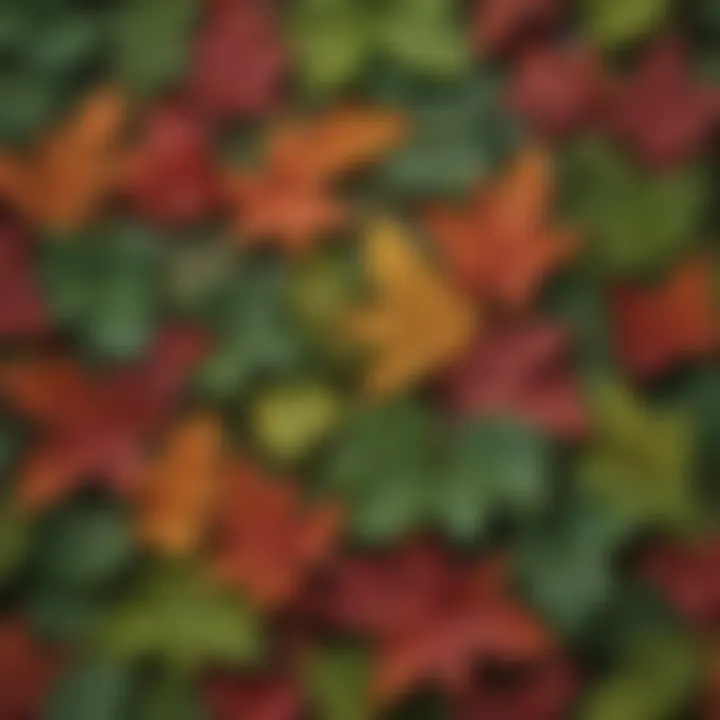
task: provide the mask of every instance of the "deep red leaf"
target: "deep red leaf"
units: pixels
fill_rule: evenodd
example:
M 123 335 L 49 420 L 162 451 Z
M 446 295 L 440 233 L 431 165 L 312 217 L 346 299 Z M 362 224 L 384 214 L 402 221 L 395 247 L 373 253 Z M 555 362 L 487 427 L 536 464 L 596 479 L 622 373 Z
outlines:
M 242 678 L 226 674 L 213 677 L 205 683 L 204 690 L 214 720 L 300 720 L 302 716 L 303 699 L 300 689 L 290 680 L 280 676 L 271 676 L 255 678 Z

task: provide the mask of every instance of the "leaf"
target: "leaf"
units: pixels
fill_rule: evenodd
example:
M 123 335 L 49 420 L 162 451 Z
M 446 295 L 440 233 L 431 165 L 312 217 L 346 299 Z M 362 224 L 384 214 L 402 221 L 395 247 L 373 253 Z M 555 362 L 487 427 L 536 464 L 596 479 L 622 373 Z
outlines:
M 205 127 L 191 110 L 180 103 L 164 103 L 151 110 L 145 119 L 140 132 L 140 137 L 129 151 L 124 172 L 124 189 L 132 207 L 139 215 L 163 227 L 174 227 L 191 224 L 207 218 L 217 207 L 219 200 L 219 183 L 212 156 L 213 150 Z
M 610 49 L 626 46 L 650 35 L 664 24 L 668 18 L 670 9 L 670 0 L 636 0 L 630 4 L 620 0 L 582 0 L 581 7 L 583 26 L 592 39 Z
M 193 103 L 207 119 L 225 121 L 250 116 L 262 116 L 275 109 L 282 97 L 287 66 L 287 54 L 282 37 L 278 31 L 275 5 L 258 0 L 213 0 L 205 3 L 205 15 L 195 47 L 194 60 L 190 71 L 189 92 Z
M 223 483 L 224 461 L 224 433 L 221 421 L 216 415 L 196 413 L 182 420 L 170 433 L 163 448 L 150 463 L 145 474 L 138 506 L 138 532 L 146 545 L 157 552 L 173 556 L 189 555 L 198 550 L 207 536 L 211 520 L 218 506 Z
M 342 420 L 343 404 L 339 394 L 325 384 L 311 380 L 300 380 L 270 387 L 256 396 L 250 409 L 250 423 L 256 444 L 274 460 L 284 465 L 294 465 L 304 460 L 321 446 Z
M 326 503 L 304 508 L 299 486 L 266 478 L 249 466 L 238 465 L 232 471 L 222 512 L 216 531 L 217 542 L 211 560 L 214 575 L 222 584 L 243 589 L 259 607 L 270 609 L 283 605 L 299 594 L 311 572 L 325 564 L 333 554 L 343 522 L 343 511 L 337 503 Z
M 216 720 L 235 720 L 239 718 L 252 718 L 252 720 L 296 720 L 303 712 L 303 696 L 295 682 L 281 675 L 236 676 L 225 673 L 212 675 L 205 685 L 205 695 L 209 706 Z
M 64 124 L 50 132 L 31 152 L 23 155 L 0 154 L 0 196 L 36 225 L 56 231 L 71 231 L 83 227 L 96 217 L 118 184 L 120 159 L 119 138 L 125 123 L 126 106 L 122 95 L 114 88 L 101 87 L 84 102 Z
M 617 352 L 623 365 L 640 378 L 656 377 L 678 365 L 710 357 L 720 343 L 720 318 L 714 299 L 712 271 L 709 258 L 696 257 L 675 268 L 670 276 L 659 285 L 645 286 L 628 284 L 615 289 L 612 298 L 614 335 Z
M 184 71 L 187 63 L 191 38 L 198 12 L 199 4 L 196 0 L 132 0 L 122 5 L 114 22 L 113 63 L 120 82 L 143 98 L 160 92 L 180 77 Z
M 263 629 L 259 619 L 243 601 L 213 586 L 194 567 L 171 564 L 162 564 L 155 566 L 117 606 L 108 619 L 99 638 L 100 646 L 113 658 L 125 661 L 136 661 L 143 658 L 152 658 L 162 663 L 165 667 L 191 671 L 216 663 L 232 666 L 242 666 L 255 663 L 260 659 L 264 644 Z
M 44 431 L 20 474 L 19 499 L 22 505 L 33 510 L 41 510 L 58 502 L 78 488 L 94 482 L 106 484 L 125 495 L 136 493 L 143 463 L 143 446 L 164 424 L 188 375 L 205 351 L 205 337 L 187 328 L 171 327 L 163 332 L 151 354 L 142 363 L 118 371 L 105 378 L 92 378 L 71 361 L 43 359 L 7 363 L 0 367 L 0 395 L 6 399 L 21 413 L 36 422 Z
M 636 396 L 620 385 L 605 382 L 599 384 L 594 393 L 595 441 L 580 462 L 578 479 L 581 487 L 610 511 L 642 528 L 647 527 L 674 530 L 690 529 L 698 520 L 701 502 L 690 471 L 691 463 L 690 428 L 685 415 L 673 411 L 655 410 L 644 406 Z
M 590 423 L 589 411 L 571 364 L 571 338 L 566 328 L 561 325 L 537 321 L 527 321 L 515 325 L 499 326 L 479 341 L 470 352 L 448 371 L 441 384 L 441 396 L 451 411 L 464 417 L 504 416 L 528 423 L 547 433 L 560 438 L 577 439 L 588 434 Z
M 520 55 L 507 95 L 507 102 L 524 116 L 538 133 L 552 138 L 565 135 L 588 127 L 605 103 L 609 84 L 600 54 L 592 48 L 576 47 L 558 49 L 551 46 L 541 45 L 536 47 L 530 47 Z
M 468 208 L 459 212 L 431 205 L 425 213 L 426 224 L 439 245 L 453 273 L 467 290 L 511 308 L 527 305 L 537 294 L 544 279 L 577 252 L 578 242 L 575 233 L 565 229 L 560 230 L 546 229 L 551 215 L 553 171 L 550 156 L 536 148 L 530 148 L 523 153 L 495 186 L 488 188 L 481 186 L 476 190 Z
M 405 131 L 404 121 L 398 113 L 376 107 L 340 107 L 320 118 L 283 125 L 268 140 L 266 168 L 248 173 L 229 172 L 225 185 L 229 209 L 235 214 L 235 229 L 243 243 L 272 243 L 291 253 L 303 253 L 326 237 L 346 224 L 350 213 L 344 203 L 333 196 L 333 185 L 340 178 L 371 163 L 397 145 L 403 139 Z
M 23 512 L 14 499 L 2 497 L 0 501 L 0 590 L 3 590 L 13 582 L 23 568 L 28 557 L 31 546 L 31 540 L 34 533 L 34 528 L 29 517 Z
M 473 20 L 473 38 L 478 49 L 483 52 L 493 54 L 503 52 L 509 49 L 517 42 L 533 31 L 544 31 L 555 26 L 564 11 L 565 0 L 477 0 Z
M 608 109 L 606 124 L 611 133 L 616 137 L 643 162 L 653 168 L 679 167 L 698 156 L 709 140 L 716 126 L 719 94 L 710 86 L 700 86 L 692 77 L 688 49 L 678 38 L 668 37 L 657 40 L 644 54 L 633 76 L 621 83 L 612 96 Z
M 479 323 L 479 313 L 468 299 L 454 288 L 444 276 L 415 247 L 405 228 L 397 222 L 389 219 L 375 220 L 368 230 L 363 251 L 364 263 L 375 290 L 375 297 L 365 307 L 349 313 L 345 328 L 348 338 L 367 347 L 371 354 L 371 360 L 363 382 L 363 392 L 369 397 L 384 397 L 402 392 L 442 369 L 458 357 L 469 347 Z
M 708 198 L 708 179 L 703 166 L 690 165 L 674 172 L 661 175 L 652 175 L 631 163 L 603 142 L 586 141 L 574 147 L 568 159 L 567 190 L 567 205 L 572 218 L 583 225 L 595 261 L 602 270 L 612 275 L 654 271 L 666 267 L 698 239 Z
M 488 561 L 481 564 L 465 564 L 454 561 L 435 545 L 409 545 L 401 548 L 388 555 L 347 558 L 338 566 L 321 593 L 320 610 L 335 627 L 362 633 L 371 640 L 377 655 L 373 684 L 374 693 L 379 701 L 387 703 L 400 699 L 425 682 L 437 683 L 451 692 L 467 690 L 471 685 L 471 666 L 496 658 L 532 663 L 552 652 L 553 641 L 546 629 L 508 592 L 506 574 L 501 562 Z

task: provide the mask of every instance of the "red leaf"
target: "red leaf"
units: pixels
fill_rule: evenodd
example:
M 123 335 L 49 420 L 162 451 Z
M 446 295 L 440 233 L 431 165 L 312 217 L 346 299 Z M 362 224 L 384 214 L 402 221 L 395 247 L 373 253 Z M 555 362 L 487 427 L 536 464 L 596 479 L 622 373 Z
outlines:
M 538 31 L 543 31 L 555 24 L 564 12 L 565 0 L 478 0 L 473 22 L 473 35 L 479 51 L 493 54 L 505 51 L 528 35 Z
M 508 591 L 508 574 L 504 563 L 496 561 L 473 565 L 453 561 L 440 547 L 427 544 L 414 544 L 387 556 L 346 558 L 331 573 L 325 586 L 318 591 L 321 614 L 339 628 L 369 635 L 376 647 L 378 659 L 374 686 L 378 699 L 392 702 L 426 681 L 436 681 L 456 693 L 466 692 L 471 685 L 474 662 L 496 659 L 530 662 L 538 661 L 553 650 L 553 641 L 544 625 L 533 617 Z
M 235 468 L 228 484 L 228 493 L 217 531 L 218 543 L 213 562 L 216 574 L 222 582 L 242 588 L 261 606 L 272 608 L 285 603 L 302 591 L 308 575 L 328 560 L 333 554 L 342 522 L 342 514 L 338 505 L 327 504 L 312 508 L 303 508 L 299 486 L 263 478 L 253 468 L 240 466 Z
M 146 119 L 138 144 L 130 155 L 125 176 L 126 194 L 137 213 L 163 225 L 177 226 L 201 220 L 213 211 L 219 200 L 218 183 L 212 161 L 212 150 L 205 130 L 193 115 L 179 103 L 168 103 L 153 110 Z
M 33 720 L 41 717 L 49 688 L 61 669 L 61 662 L 59 656 L 53 649 L 38 644 L 33 638 L 23 622 L 5 618 L 0 623 L 0 717 L 4 720 Z
M 600 107 L 606 95 L 607 84 L 600 54 L 591 49 L 583 47 L 562 49 L 543 45 L 532 47 L 522 54 L 518 63 L 508 97 L 509 105 L 523 114 L 539 132 L 549 136 L 557 136 L 580 129 L 591 121 Z
M 590 415 L 570 364 L 571 339 L 567 330 L 558 325 L 531 321 L 520 325 L 497 328 L 481 339 L 475 348 L 446 375 L 442 391 L 452 412 L 466 415 L 505 414 L 528 422 L 556 436 L 574 438 L 585 436 L 589 428 Z
M 681 40 L 666 38 L 658 41 L 646 52 L 634 76 L 618 86 L 608 107 L 607 124 L 609 131 L 636 153 L 640 159 L 652 167 L 661 168 L 678 165 L 701 150 L 714 130 L 720 96 L 718 91 L 703 87 L 695 83 L 691 75 L 687 51 Z
M 642 563 L 642 571 L 647 580 L 662 592 L 679 612 L 693 622 L 709 629 L 720 630 L 720 537 L 711 537 L 694 543 L 678 544 L 665 544 L 651 549 L 644 557 Z
M 275 3 L 268 0 L 206 0 L 206 17 L 201 30 L 190 80 L 190 92 L 193 103 L 210 119 L 223 121 L 244 117 L 261 115 L 274 109 L 280 101 L 287 61 L 286 54 L 278 28 Z
M 205 694 L 214 720 L 299 720 L 303 715 L 302 711 L 303 701 L 301 692 L 291 680 L 278 676 L 272 676 L 248 679 L 229 675 L 212 677 L 205 685 Z
M 3 224 L 0 228 L 0 337 L 7 338 L 32 336 L 44 333 L 49 327 L 47 310 L 40 294 L 38 284 L 33 274 L 33 264 L 32 251 L 27 238 L 19 229 L 8 224 Z
M 710 263 L 703 258 L 695 258 L 681 267 L 659 287 L 645 287 L 630 285 L 616 289 L 612 296 L 613 328 L 616 349 L 623 364 L 636 374 L 643 377 L 655 376 L 681 363 L 705 357 L 716 349 L 720 338 L 720 320 L 713 296 L 713 281 Z
M 79 487 L 93 481 L 105 483 L 124 495 L 135 494 L 143 465 L 144 445 L 162 428 L 172 411 L 175 399 L 185 383 L 188 374 L 205 353 L 205 337 L 193 330 L 174 328 L 164 331 L 151 355 L 141 363 L 115 372 L 105 377 L 92 377 L 72 361 L 39 360 L 8 364 L 0 369 L 0 394 L 9 400 L 18 410 L 37 422 L 44 432 L 24 467 L 19 492 L 21 501 L 28 507 L 40 509 L 56 502 Z

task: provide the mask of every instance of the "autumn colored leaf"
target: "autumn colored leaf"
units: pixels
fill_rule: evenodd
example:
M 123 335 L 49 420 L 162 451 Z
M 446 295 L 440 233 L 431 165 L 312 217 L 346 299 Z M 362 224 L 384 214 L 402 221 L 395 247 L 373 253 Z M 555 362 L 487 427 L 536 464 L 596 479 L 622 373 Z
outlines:
M 27 154 L 0 154 L 0 196 L 31 221 L 42 227 L 59 231 L 68 231 L 80 228 L 95 218 L 119 182 L 120 154 L 119 139 L 124 126 L 126 110 L 124 99 L 118 90 L 111 88 L 100 88 L 91 95 L 63 125 L 49 132 L 46 138 Z
M 0 627 L 0 712 L 4 718 L 13 719 L 40 717 L 47 692 L 61 668 L 61 662 L 56 650 L 42 644 L 32 638 L 30 630 L 22 620 L 10 617 L 3 617 Z
M 326 562 L 333 554 L 343 520 L 343 514 L 339 505 L 327 503 L 315 507 L 303 508 L 299 486 L 263 477 L 258 471 L 248 465 L 238 465 L 231 472 L 221 513 L 217 526 L 217 544 L 211 560 L 215 575 L 223 584 L 243 589 L 260 607 L 273 608 L 284 604 L 301 590 L 308 574 Z
M 234 676 L 226 673 L 211 676 L 204 684 L 204 694 L 216 720 L 240 720 L 244 718 L 255 720 L 298 720 L 302 715 L 303 699 L 301 690 L 288 678 L 281 676 L 260 676 L 256 677 Z
M 192 102 L 209 120 L 224 121 L 244 117 L 262 115 L 274 109 L 281 97 L 287 65 L 286 53 L 279 30 L 275 11 L 276 3 L 262 0 L 206 0 L 205 15 L 198 38 L 189 83 L 189 92 Z
M 441 393 L 451 410 L 464 416 L 505 415 L 528 422 L 559 437 L 578 438 L 585 436 L 590 427 L 590 414 L 571 364 L 571 340 L 569 332 L 563 326 L 534 321 L 497 328 L 479 340 L 474 348 L 449 369 L 441 384 Z
M 708 357 L 714 352 L 720 342 L 720 312 L 714 302 L 714 280 L 709 262 L 704 256 L 691 259 L 675 269 L 670 277 L 657 287 L 629 284 L 616 288 L 612 295 L 613 325 L 616 349 L 620 360 L 631 372 L 642 378 L 654 377 L 679 364 Z
M 526 150 L 495 186 L 477 188 L 469 205 L 458 210 L 440 206 L 429 206 L 425 213 L 426 224 L 440 247 L 453 273 L 469 291 L 511 308 L 524 307 L 534 298 L 546 277 L 572 257 L 578 250 L 579 244 L 575 233 L 567 229 L 555 230 L 545 227 L 550 221 L 553 175 L 550 157 L 537 147 Z
M 219 200 L 219 183 L 212 160 L 212 149 L 207 132 L 195 115 L 180 103 L 167 103 L 152 110 L 145 120 L 138 141 L 126 158 L 123 183 L 130 204 L 137 213 L 163 226 L 176 226 L 193 223 L 206 218 L 216 207 Z
M 350 215 L 344 203 L 333 196 L 332 189 L 335 181 L 349 172 L 363 167 L 396 145 L 404 136 L 404 122 L 398 114 L 387 110 L 359 107 L 338 109 L 319 119 L 293 123 L 280 127 L 269 139 L 265 168 L 255 172 L 228 172 L 225 184 L 228 207 L 235 215 L 235 228 L 243 243 L 271 242 L 290 252 L 298 253 L 306 251 L 329 233 L 342 227 Z
M 164 330 L 151 354 L 139 364 L 111 372 L 108 377 L 93 377 L 70 360 L 40 359 L 23 362 L 6 362 L 0 369 L 0 394 L 20 412 L 36 422 L 43 431 L 33 453 L 27 458 L 20 477 L 19 496 L 25 506 L 41 509 L 53 504 L 79 487 L 94 481 L 106 483 L 124 495 L 136 493 L 142 475 L 144 443 L 160 430 L 172 410 L 176 396 L 183 386 L 190 372 L 205 352 L 206 341 L 203 335 L 194 330 L 171 328 Z
M 438 546 L 420 543 L 403 547 L 388 555 L 351 557 L 337 564 L 325 585 L 319 591 L 319 610 L 335 627 L 362 633 L 371 638 L 377 657 L 374 680 L 374 693 L 382 703 L 397 700 L 427 681 L 440 683 L 453 693 L 467 692 L 472 683 L 472 666 L 495 659 L 528 663 L 539 661 L 553 651 L 553 640 L 549 632 L 509 591 L 505 563 L 492 560 L 477 564 L 464 564 L 453 560 Z
M 11 338 L 36 336 L 50 330 L 48 312 L 40 291 L 40 287 L 34 272 L 32 251 L 29 237 L 17 227 L 8 223 L 0 224 L 0 337 Z
M 530 47 L 520 55 L 506 100 L 511 107 L 519 111 L 540 133 L 551 137 L 560 136 L 589 126 L 603 106 L 609 87 L 600 55 L 597 51 L 583 47 L 558 48 L 541 45 Z
M 204 540 L 221 495 L 225 462 L 223 450 L 223 429 L 219 418 L 210 414 L 197 414 L 187 418 L 172 431 L 163 449 L 149 466 L 141 487 L 138 522 L 140 535 L 148 546 L 157 551 L 173 555 L 185 555 L 196 551 Z
M 478 0 L 473 20 L 473 34 L 476 45 L 481 52 L 496 53 L 508 50 L 513 44 L 538 31 L 546 31 L 554 26 L 564 11 L 565 0 Z
M 606 124 L 610 132 L 622 142 L 650 167 L 661 169 L 680 165 L 697 155 L 715 131 L 720 94 L 716 88 L 702 85 L 693 78 L 688 50 L 678 38 L 666 37 L 658 40 L 645 52 L 635 73 L 627 80 L 619 82 L 610 100 L 606 115 Z
M 365 307 L 350 312 L 345 324 L 345 331 L 350 339 L 366 346 L 373 355 L 363 383 L 364 391 L 370 396 L 379 397 L 401 392 L 439 371 L 463 354 L 475 336 L 480 314 L 467 297 L 454 288 L 447 278 L 424 257 L 401 224 L 389 219 L 380 219 L 369 228 L 363 251 L 366 270 L 374 286 L 375 296 Z

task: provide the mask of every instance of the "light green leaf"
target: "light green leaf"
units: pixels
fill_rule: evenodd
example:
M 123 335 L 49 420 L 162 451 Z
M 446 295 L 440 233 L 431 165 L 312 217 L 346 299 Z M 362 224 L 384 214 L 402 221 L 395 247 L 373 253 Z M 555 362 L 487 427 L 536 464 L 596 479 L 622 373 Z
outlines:
M 609 48 L 621 46 L 646 37 L 659 28 L 668 19 L 670 8 L 670 0 L 582 0 L 582 9 L 584 25 L 592 39 Z

